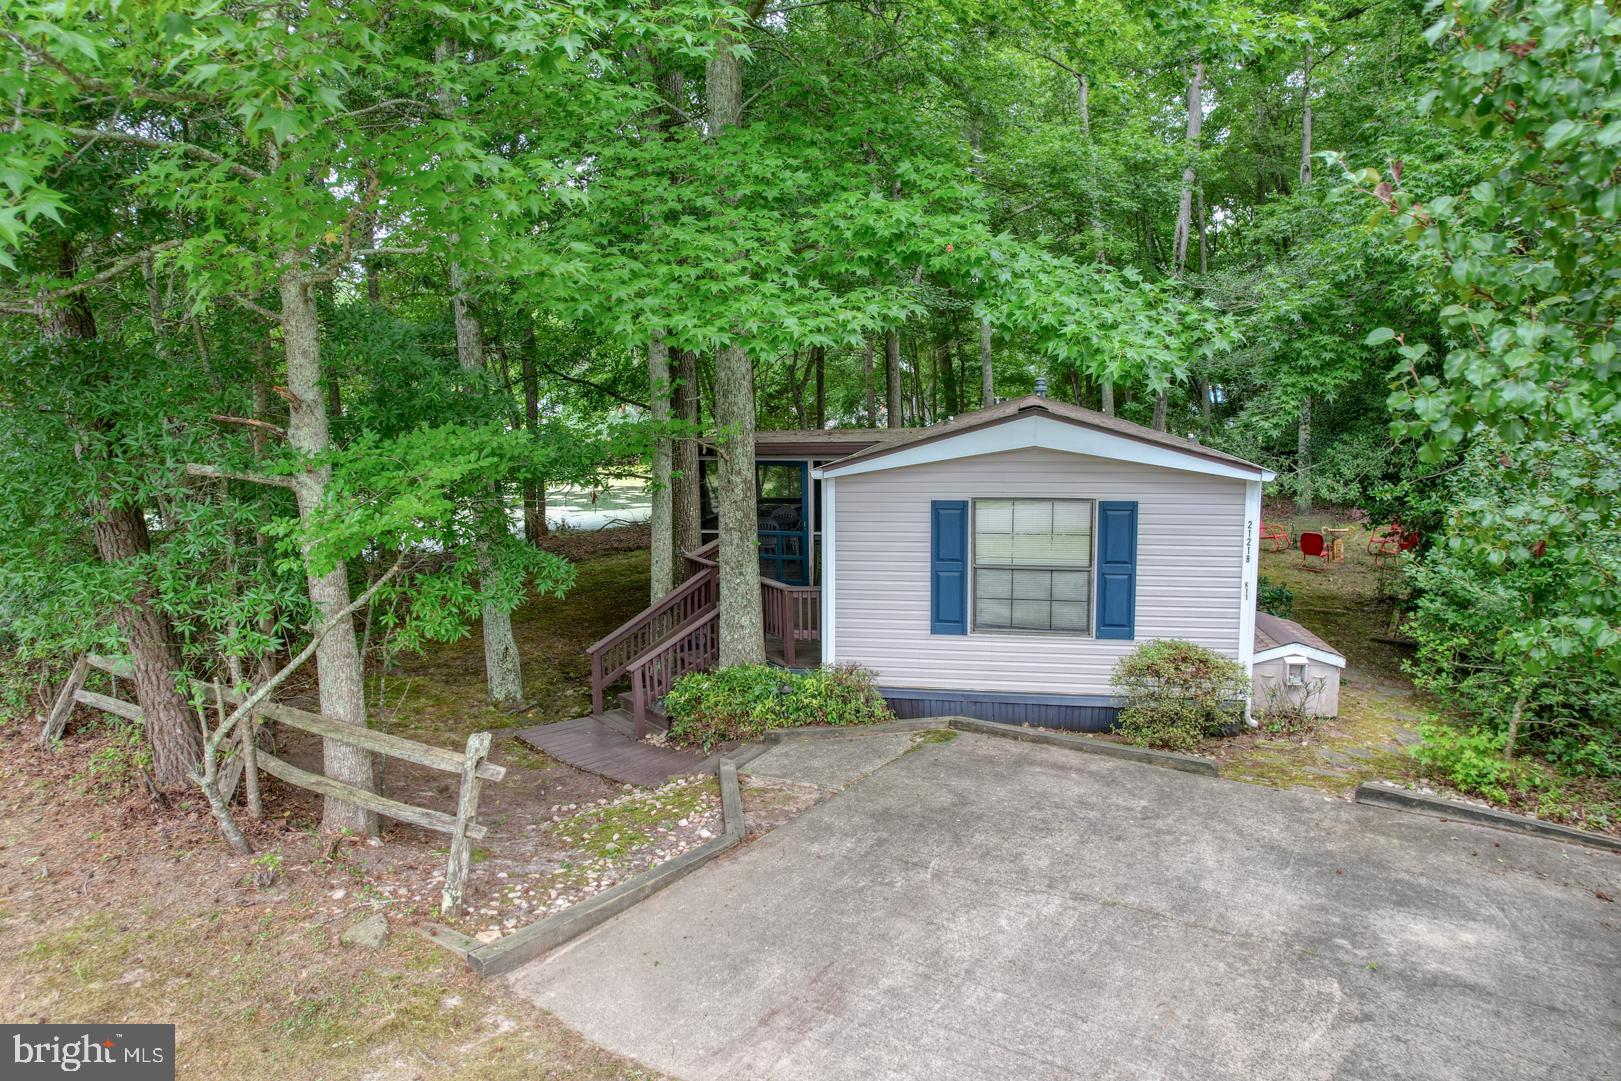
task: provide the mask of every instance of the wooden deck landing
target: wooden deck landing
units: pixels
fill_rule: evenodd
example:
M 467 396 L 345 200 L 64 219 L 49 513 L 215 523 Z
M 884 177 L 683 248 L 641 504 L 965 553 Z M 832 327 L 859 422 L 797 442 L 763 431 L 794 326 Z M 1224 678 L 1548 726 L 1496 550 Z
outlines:
M 819 639 L 801 640 L 796 642 L 795 660 L 792 670 L 798 670 L 818 667 L 821 663 L 821 643 Z M 787 667 L 781 637 L 768 634 L 765 638 L 765 648 L 768 661 L 779 666 Z
M 657 747 L 632 739 L 633 721 L 623 709 L 613 709 L 599 715 L 592 715 L 561 722 L 533 726 L 517 731 L 516 736 L 524 743 L 569 765 L 623 783 L 647 786 L 661 785 L 671 777 L 715 770 L 716 757 L 689 751 Z

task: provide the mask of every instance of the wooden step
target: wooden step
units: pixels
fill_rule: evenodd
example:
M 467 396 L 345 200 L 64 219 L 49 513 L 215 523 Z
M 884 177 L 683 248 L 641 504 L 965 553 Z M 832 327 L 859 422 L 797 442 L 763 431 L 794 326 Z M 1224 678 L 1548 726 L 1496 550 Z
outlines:
M 649 730 L 668 732 L 668 717 L 660 702 L 650 703 L 647 712 L 647 723 Z M 619 706 L 627 716 L 633 716 L 631 696 L 629 692 L 621 692 L 618 697 Z

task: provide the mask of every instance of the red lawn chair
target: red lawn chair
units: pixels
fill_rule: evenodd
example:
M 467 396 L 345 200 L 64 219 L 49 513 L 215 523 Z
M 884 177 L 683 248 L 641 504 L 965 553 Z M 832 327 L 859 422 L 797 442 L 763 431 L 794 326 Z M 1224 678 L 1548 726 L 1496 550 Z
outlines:
M 1298 535 L 1298 544 L 1302 557 L 1302 569 L 1317 571 L 1327 570 L 1330 560 L 1331 550 L 1323 533 L 1312 531 L 1306 531 Z M 1319 561 L 1317 565 L 1312 564 L 1313 559 Z
M 1385 560 L 1395 557 L 1404 552 L 1410 551 L 1417 547 L 1421 540 L 1421 534 L 1416 530 L 1406 529 L 1395 522 L 1391 527 L 1381 532 L 1374 540 L 1370 540 L 1369 549 L 1373 554 L 1375 566 L 1383 566 Z
M 1286 527 L 1263 520 L 1261 524 L 1261 543 L 1273 542 L 1276 546 L 1270 550 L 1280 552 L 1288 550 L 1291 545 L 1291 539 Z

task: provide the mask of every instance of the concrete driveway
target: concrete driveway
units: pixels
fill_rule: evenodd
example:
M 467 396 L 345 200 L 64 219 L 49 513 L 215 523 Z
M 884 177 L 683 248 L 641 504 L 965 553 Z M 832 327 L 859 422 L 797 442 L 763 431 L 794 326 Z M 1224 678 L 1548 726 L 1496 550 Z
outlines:
M 508 978 L 514 988 L 606 1047 L 683 1078 L 737 1081 L 915 1078 L 926 1081 L 1174 1078 L 1561 1079 L 1621 1078 L 1621 902 L 1621 864 L 1615 855 L 1296 792 L 1283 792 L 985 737 L 967 736 L 907 753 L 800 817 Z

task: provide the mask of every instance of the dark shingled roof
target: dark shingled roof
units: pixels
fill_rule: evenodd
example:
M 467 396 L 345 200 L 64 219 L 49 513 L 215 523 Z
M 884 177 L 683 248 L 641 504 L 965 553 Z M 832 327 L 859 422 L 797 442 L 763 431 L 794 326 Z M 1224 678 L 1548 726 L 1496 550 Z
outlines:
M 907 440 L 928 429 L 906 428 L 833 428 L 827 429 L 770 430 L 756 432 L 756 455 L 778 455 L 792 457 L 814 457 L 830 461 L 880 446 Z
M 1254 647 L 1257 652 L 1283 646 L 1297 644 L 1308 646 L 1344 657 L 1339 651 L 1299 623 L 1257 610 L 1255 622 Z
M 1008 421 L 1027 413 L 1044 413 L 1056 419 L 1252 470 L 1262 473 L 1263 467 L 1195 442 L 1096 411 L 1047 398 L 1032 395 L 1006 401 L 926 428 L 880 430 L 886 434 L 867 448 L 853 453 L 831 465 L 839 466 L 878 457 L 911 445 L 932 441 Z M 761 433 L 774 439 L 777 433 Z

